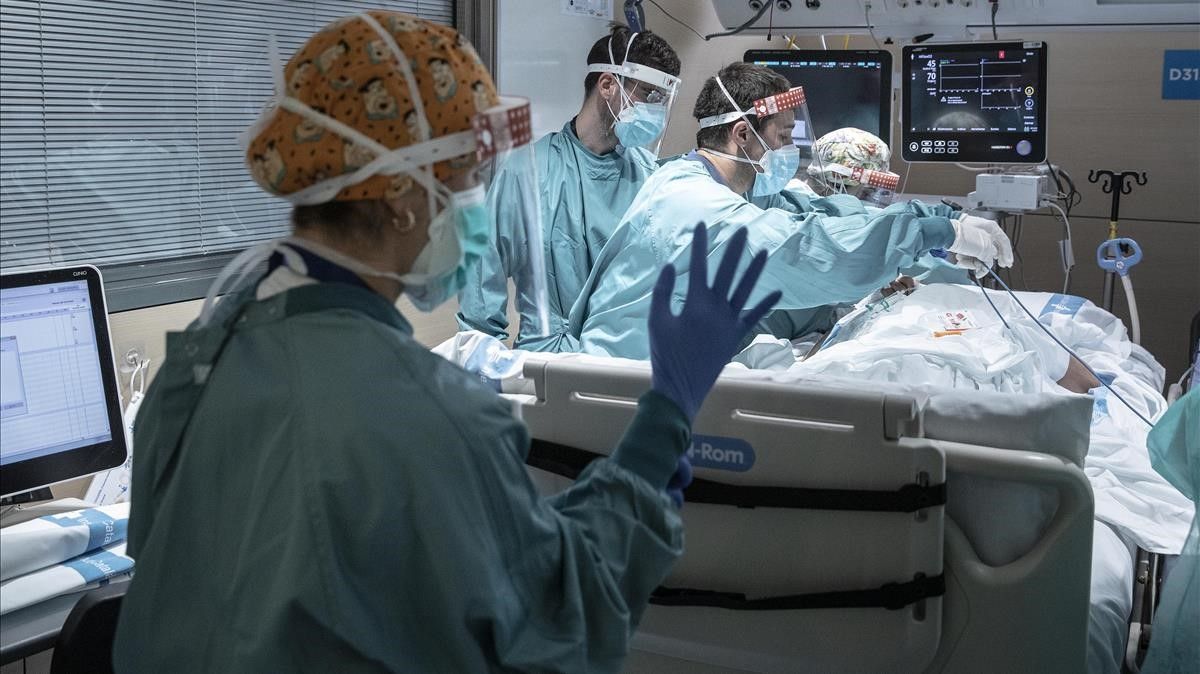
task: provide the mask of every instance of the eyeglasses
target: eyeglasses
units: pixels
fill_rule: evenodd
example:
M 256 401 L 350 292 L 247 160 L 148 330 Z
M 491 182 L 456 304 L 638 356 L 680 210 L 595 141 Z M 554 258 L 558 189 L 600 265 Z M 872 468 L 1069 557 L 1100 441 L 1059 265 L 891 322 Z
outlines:
M 648 84 L 639 82 L 630 93 L 631 98 L 651 104 L 665 103 L 668 99 L 668 93 L 658 88 Z

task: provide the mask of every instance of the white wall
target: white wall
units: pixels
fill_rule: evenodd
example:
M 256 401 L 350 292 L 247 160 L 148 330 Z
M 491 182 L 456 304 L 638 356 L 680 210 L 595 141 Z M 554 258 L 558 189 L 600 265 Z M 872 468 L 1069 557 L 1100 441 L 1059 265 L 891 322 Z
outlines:
M 498 10 L 497 43 L 497 86 L 502 94 L 522 96 L 531 99 L 532 124 L 535 138 L 560 129 L 564 123 L 577 113 L 582 103 L 587 53 L 594 42 L 608 33 L 609 19 L 563 14 L 559 0 L 497 0 Z

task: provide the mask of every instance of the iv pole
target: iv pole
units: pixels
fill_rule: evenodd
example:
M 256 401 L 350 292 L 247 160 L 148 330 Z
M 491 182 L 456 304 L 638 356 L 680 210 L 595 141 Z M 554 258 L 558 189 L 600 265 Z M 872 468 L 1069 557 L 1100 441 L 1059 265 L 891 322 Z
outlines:
M 1145 172 L 1129 171 L 1091 170 L 1088 177 L 1089 182 L 1096 183 L 1103 181 L 1101 185 L 1102 192 L 1112 195 L 1108 237 L 1110 241 L 1118 238 L 1119 215 L 1121 196 L 1132 193 L 1134 181 L 1140 186 L 1146 185 L 1148 180 Z M 1114 288 L 1117 272 L 1108 269 L 1105 276 L 1102 299 L 1103 309 L 1112 312 Z M 1119 244 L 1121 249 L 1126 255 L 1132 255 L 1132 251 L 1123 244 Z

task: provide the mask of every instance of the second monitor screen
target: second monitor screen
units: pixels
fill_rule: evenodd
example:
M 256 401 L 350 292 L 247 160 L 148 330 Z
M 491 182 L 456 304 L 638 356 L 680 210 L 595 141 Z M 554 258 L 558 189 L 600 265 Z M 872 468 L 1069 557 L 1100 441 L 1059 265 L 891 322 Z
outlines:
M 752 50 L 745 54 L 745 61 L 768 67 L 786 77 L 792 85 L 804 87 L 813 129 L 805 129 L 803 120 L 799 118 L 792 138 L 805 154 L 815 139 L 831 131 L 845 127 L 855 127 L 872 133 L 890 143 L 890 92 L 891 59 L 888 53 L 874 50 L 822 51 L 791 50 L 787 51 Z

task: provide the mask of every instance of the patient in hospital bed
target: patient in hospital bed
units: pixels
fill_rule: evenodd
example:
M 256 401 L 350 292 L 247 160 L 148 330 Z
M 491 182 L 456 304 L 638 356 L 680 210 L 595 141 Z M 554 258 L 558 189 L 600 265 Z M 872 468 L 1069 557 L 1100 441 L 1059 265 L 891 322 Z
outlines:
M 1004 291 L 988 291 L 987 299 L 976 286 L 933 284 L 865 306 L 844 318 L 813 347 L 810 340 L 791 343 L 762 336 L 735 360 L 748 367 L 767 367 L 776 371 L 771 379 L 787 382 L 835 379 L 898 384 L 925 392 L 966 389 L 1016 394 L 1089 392 L 1094 398 L 1091 432 L 1084 470 L 1093 488 L 1095 504 L 1088 670 L 1092 672 L 1119 672 L 1131 602 L 1134 546 L 1167 554 L 1179 553 L 1192 516 L 1191 504 L 1152 469 L 1146 449 L 1147 427 L 1094 377 L 1043 332 Z M 1144 349 L 1131 343 L 1118 319 L 1081 298 L 1041 293 L 1016 293 L 1029 310 L 1144 415 L 1154 420 L 1166 407 L 1161 394 L 1164 371 Z
M 900 293 L 841 319 L 828 333 L 788 341 L 761 334 L 725 372 L 738 377 L 735 367 L 754 369 L 744 375 L 801 385 L 814 381 L 869 387 L 871 382 L 930 393 L 964 389 L 1015 394 L 1090 394 L 1094 400 L 1088 449 L 1083 468 L 1093 488 L 1095 503 L 1088 671 L 1118 672 L 1130 613 L 1135 545 L 1151 552 L 1178 554 L 1192 519 L 1193 505 L 1151 468 L 1146 447 L 1147 426 L 1108 392 L 1090 373 L 1050 339 L 1006 293 L 988 290 L 989 305 L 978 286 L 939 284 L 922 285 L 910 294 Z M 1082 298 L 1044 293 L 1015 293 L 1031 312 L 1139 411 L 1153 421 L 1167 406 L 1161 394 L 1165 372 L 1149 353 L 1129 340 L 1119 319 Z M 500 342 L 480 334 L 463 333 L 434 350 L 505 389 L 519 377 L 523 361 L 540 355 L 509 351 Z M 999 567 L 1022 555 L 1017 540 L 1001 532 L 989 540 L 973 540 L 983 562 Z M 1004 521 L 993 527 L 1027 527 L 1029 522 Z M 581 354 L 554 354 L 561 358 L 597 360 Z M 1050 518 L 1054 506 L 1030 505 L 1031 513 L 1041 507 Z M 997 521 L 985 511 L 978 527 Z

